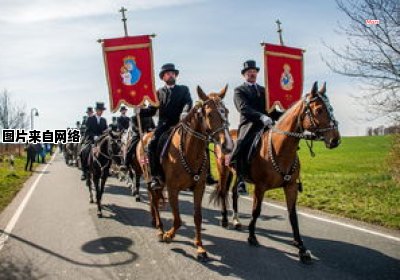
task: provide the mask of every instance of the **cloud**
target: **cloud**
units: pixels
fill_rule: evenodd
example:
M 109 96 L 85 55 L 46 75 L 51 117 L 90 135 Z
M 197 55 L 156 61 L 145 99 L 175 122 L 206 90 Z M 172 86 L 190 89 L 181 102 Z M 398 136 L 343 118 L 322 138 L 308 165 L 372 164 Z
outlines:
M 199 0 L 171 0 L 167 1 L 163 0 L 133 0 L 129 1 L 123 0 L 60 0 L 32 0 L 28 1 L 24 0 L 2 0 L 1 2 L 0 21 L 7 22 L 22 23 L 42 21 L 57 20 L 71 18 L 92 16 L 96 16 L 115 13 L 121 6 L 125 6 L 129 11 L 138 10 L 151 9 L 166 6 L 189 4 L 201 1 Z

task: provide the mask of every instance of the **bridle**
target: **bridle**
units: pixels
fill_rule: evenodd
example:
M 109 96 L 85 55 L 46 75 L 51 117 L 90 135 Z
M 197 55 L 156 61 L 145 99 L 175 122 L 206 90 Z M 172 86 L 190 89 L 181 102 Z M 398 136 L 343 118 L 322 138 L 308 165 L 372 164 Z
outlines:
M 332 107 L 327 96 L 317 93 L 312 99 L 310 95 L 306 95 L 303 99 L 304 107 L 303 112 L 298 115 L 297 120 L 297 128 L 295 132 L 289 131 L 283 131 L 275 127 L 277 126 L 270 127 L 270 132 L 268 136 L 268 157 L 270 158 L 272 165 L 276 172 L 280 174 L 283 180 L 285 185 L 290 182 L 294 173 L 299 165 L 299 159 L 297 153 L 293 162 L 287 172 L 285 172 L 279 167 L 274 154 L 272 140 L 272 134 L 273 132 L 296 138 L 305 140 L 310 152 L 311 156 L 315 156 L 313 149 L 313 140 L 319 140 L 321 141 L 325 139 L 321 134 L 338 128 L 338 121 L 334 117 Z M 328 127 L 320 128 L 316 123 L 315 118 L 310 105 L 319 99 L 321 99 L 328 113 L 330 120 L 330 124 Z M 302 124 L 305 118 L 309 119 L 311 127 L 306 130 Z M 306 141 L 310 139 L 310 143 Z M 296 132 L 298 129 L 301 132 Z
M 221 108 L 219 108 L 213 99 L 209 99 L 205 101 L 203 101 L 201 107 L 197 110 L 203 109 L 204 106 L 211 102 L 218 108 L 218 114 L 220 117 L 222 121 L 222 125 L 213 131 L 207 131 L 206 133 L 202 133 L 194 130 L 191 128 L 183 121 L 180 124 L 185 131 L 190 133 L 191 134 L 195 137 L 203 141 L 205 141 L 209 143 L 213 143 L 217 145 L 221 145 L 220 144 L 216 139 L 215 141 L 215 135 L 224 130 L 228 130 L 230 125 L 228 120 L 224 114 L 225 114 L 226 108 L 222 101 L 218 102 L 221 104 Z
M 193 179 L 197 183 L 200 179 L 203 172 L 207 165 L 208 156 L 206 150 L 204 150 L 204 154 L 202 159 L 202 163 L 200 167 L 196 173 L 189 165 L 184 155 L 183 150 L 183 131 L 184 131 L 192 135 L 196 138 L 206 143 L 208 147 L 208 143 L 213 143 L 216 145 L 221 145 L 215 138 L 216 134 L 224 130 L 229 130 L 229 122 L 224 114 L 226 109 L 221 100 L 220 104 L 222 105 L 220 109 L 212 98 L 207 100 L 201 103 L 201 107 L 197 108 L 198 111 L 203 110 L 205 105 L 211 102 L 217 107 L 219 115 L 222 121 L 222 125 L 213 131 L 207 131 L 204 133 L 196 131 L 189 126 L 187 124 L 185 121 L 181 121 L 179 126 L 182 128 L 180 142 L 178 152 L 179 150 L 180 161 L 185 170 Z M 203 114 L 202 117 L 202 122 L 203 120 Z
M 115 144 L 119 145 L 118 141 L 120 140 L 116 139 L 110 135 L 107 135 L 102 139 L 100 144 L 98 145 L 101 146 L 102 142 L 108 137 L 109 139 L 107 145 L 107 149 L 108 155 L 101 151 L 100 146 L 98 149 L 97 153 L 106 159 L 107 159 L 107 162 L 105 164 L 101 164 L 101 163 L 96 155 L 93 155 L 94 162 L 96 162 L 100 168 L 101 170 L 101 175 L 102 177 L 105 168 L 108 167 L 113 159 L 121 157 L 122 159 L 122 155 L 115 155 L 112 148 L 112 145 Z
M 325 138 L 320 134 L 332 130 L 336 130 L 338 127 L 338 122 L 335 118 L 333 114 L 333 109 L 328 98 L 324 95 L 319 94 L 321 93 L 316 93 L 316 96 L 312 98 L 309 94 L 303 98 L 304 107 L 305 107 L 304 111 L 298 116 L 297 121 L 297 129 L 295 130 L 300 130 L 300 132 L 283 131 L 273 126 L 270 127 L 272 131 L 284 135 L 301 139 L 310 140 L 322 140 Z M 327 110 L 330 120 L 330 125 L 324 128 L 320 128 L 315 121 L 315 116 L 312 111 L 310 105 L 319 99 L 321 99 Z M 302 122 L 306 116 L 310 120 L 311 126 L 310 128 L 306 129 L 303 127 Z

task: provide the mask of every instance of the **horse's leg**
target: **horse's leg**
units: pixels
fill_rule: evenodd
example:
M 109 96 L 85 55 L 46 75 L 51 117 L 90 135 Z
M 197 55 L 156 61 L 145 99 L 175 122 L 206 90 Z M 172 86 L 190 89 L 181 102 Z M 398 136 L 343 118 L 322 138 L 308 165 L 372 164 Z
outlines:
M 160 215 L 159 210 L 159 205 L 160 195 L 162 195 L 161 189 L 156 191 L 150 190 L 150 183 L 148 183 L 148 190 L 150 198 L 151 209 L 152 219 L 152 223 L 158 230 L 157 234 L 159 241 L 163 241 L 164 232 L 163 225 Z
M 241 229 L 241 223 L 238 216 L 238 198 L 239 198 L 237 186 L 238 184 L 238 177 L 236 176 L 234 184 L 232 190 L 232 197 L 233 215 L 232 220 L 234 228 L 238 230 Z M 233 175 L 234 174 L 230 175 L 233 176 Z
M 168 197 L 172 212 L 173 216 L 173 225 L 170 230 L 167 231 L 164 235 L 163 240 L 166 242 L 170 242 L 175 236 L 176 231 L 180 228 L 181 224 L 181 220 L 179 212 L 179 203 L 178 199 L 179 191 L 174 189 L 168 189 Z
M 299 250 L 299 254 L 300 260 L 304 263 L 311 263 L 311 254 L 304 245 L 299 231 L 298 217 L 297 216 L 296 206 L 298 191 L 298 186 L 295 182 L 295 184 L 291 184 L 284 188 L 285 195 L 286 199 L 289 218 L 293 233 L 294 239 L 293 243 Z
M 221 202 L 221 215 L 222 217 L 221 222 L 221 226 L 225 228 L 228 226 L 228 217 L 227 204 L 226 197 L 229 192 L 230 183 L 231 179 L 231 175 L 228 169 L 229 168 L 225 166 L 224 157 L 221 157 L 223 158 L 217 160 L 217 165 L 219 174 L 219 178 L 216 192 L 218 196 L 218 198 Z
M 92 183 L 91 179 L 92 175 L 91 177 L 91 172 L 87 172 L 86 170 L 85 174 L 86 172 L 86 184 L 88 188 L 89 192 L 90 199 L 89 201 L 90 203 L 94 203 L 91 183 Z
M 136 187 L 135 191 L 136 199 L 135 197 L 136 202 L 140 202 L 141 201 L 140 196 L 140 175 L 136 174 L 135 179 L 135 187 Z
M 256 184 L 255 187 L 253 198 L 253 202 L 252 219 L 249 225 L 249 233 L 248 242 L 250 245 L 258 247 L 259 243 L 256 237 L 255 232 L 255 228 L 257 219 L 259 216 L 261 212 L 261 207 L 263 199 L 264 193 L 265 192 L 261 185 Z
M 207 253 L 203 246 L 202 241 L 201 233 L 202 217 L 202 201 L 205 188 L 205 185 L 198 185 L 198 186 L 194 188 L 194 194 L 193 192 L 194 202 L 194 215 L 195 231 L 195 235 L 194 244 L 197 248 L 197 259 L 201 261 L 207 261 L 208 258 Z
M 101 206 L 101 201 L 100 184 L 100 174 L 93 174 L 93 183 L 95 187 L 96 195 L 97 213 L 97 215 L 99 218 L 102 217 Z M 97 173 L 96 171 L 95 173 Z

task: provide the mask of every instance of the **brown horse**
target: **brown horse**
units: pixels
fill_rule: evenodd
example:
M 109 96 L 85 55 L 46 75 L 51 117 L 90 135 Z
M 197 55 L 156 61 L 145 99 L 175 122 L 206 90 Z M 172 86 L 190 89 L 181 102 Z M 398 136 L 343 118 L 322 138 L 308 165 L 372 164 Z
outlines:
M 249 234 L 248 241 L 250 245 L 259 246 L 255 233 L 256 221 L 260 214 L 264 193 L 268 190 L 276 188 L 283 188 L 285 194 L 290 221 L 294 237 L 294 244 L 299 250 L 299 257 L 302 262 L 311 262 L 311 254 L 305 247 L 299 232 L 299 228 L 296 209 L 297 198 L 299 189 L 301 190 L 301 181 L 299 183 L 300 165 L 297 153 L 300 139 L 313 140 L 323 140 L 327 148 L 331 149 L 337 147 L 340 143 L 340 135 L 338 129 L 338 124 L 334 117 L 332 107 L 326 94 L 326 83 L 318 92 L 318 86 L 316 81 L 310 93 L 293 105 L 281 118 L 274 127 L 264 133 L 260 144 L 250 164 L 250 173 L 251 181 L 255 186 L 253 198 L 253 204 L 252 219 L 249 225 Z M 222 225 L 227 226 L 226 201 L 230 183 L 229 176 L 233 176 L 229 169 L 223 166 L 219 159 L 220 182 L 214 196 L 222 203 Z M 236 208 L 235 215 L 237 220 L 237 195 L 234 189 L 233 203 Z M 222 154 L 217 152 L 217 156 Z
M 150 191 L 151 205 L 151 210 L 153 221 L 158 229 L 158 234 L 160 241 L 170 242 L 174 237 L 181 224 L 178 196 L 180 191 L 189 189 L 193 191 L 194 203 L 194 221 L 196 230 L 194 243 L 197 248 L 197 255 L 199 260 L 207 260 L 207 254 L 202 244 L 201 231 L 202 215 L 201 210 L 202 200 L 205 188 L 205 182 L 207 171 L 207 160 L 209 160 L 206 150 L 209 142 L 213 142 L 221 147 L 224 153 L 229 153 L 233 149 L 233 144 L 228 131 L 227 110 L 222 102 L 227 90 L 227 86 L 219 93 L 215 93 L 205 94 L 199 86 L 197 92 L 200 99 L 187 115 L 174 129 L 171 136 L 171 140 L 161 164 L 164 175 L 164 182 L 161 184 L 168 190 L 168 198 L 173 214 L 173 227 L 165 233 L 159 212 L 159 201 L 162 196 L 161 191 Z M 138 158 L 145 158 L 139 143 L 137 150 L 139 153 Z

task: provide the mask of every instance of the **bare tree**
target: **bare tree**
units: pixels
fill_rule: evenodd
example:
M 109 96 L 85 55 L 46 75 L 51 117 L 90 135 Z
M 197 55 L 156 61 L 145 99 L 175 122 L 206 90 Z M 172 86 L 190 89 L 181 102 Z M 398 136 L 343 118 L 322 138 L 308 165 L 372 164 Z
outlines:
M 11 97 L 7 90 L 3 90 L 0 96 L 0 129 L 8 129 L 27 128 L 29 121 L 28 115 L 26 112 L 26 108 L 25 104 L 17 105 L 12 102 Z
M 344 13 L 348 21 L 344 24 L 339 24 L 339 28 L 338 33 L 346 36 L 347 44 L 342 48 L 336 48 L 331 46 L 327 46 L 334 55 L 334 59 L 329 61 L 325 60 L 329 68 L 335 72 L 346 76 L 358 78 L 364 86 L 364 95 L 360 99 L 366 105 L 369 112 L 373 113 L 377 116 L 383 116 L 388 117 L 396 122 L 400 121 L 400 0 L 347 0 L 349 1 L 336 0 L 339 10 Z M 371 20 L 378 20 L 379 23 L 372 24 Z

